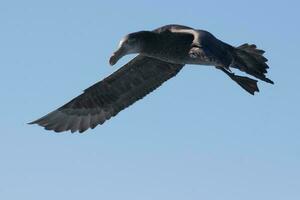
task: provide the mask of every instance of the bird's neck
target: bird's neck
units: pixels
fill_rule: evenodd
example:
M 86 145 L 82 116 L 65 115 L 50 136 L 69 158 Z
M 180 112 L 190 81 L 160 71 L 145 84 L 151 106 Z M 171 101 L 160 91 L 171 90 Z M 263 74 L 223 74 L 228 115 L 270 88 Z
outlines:
M 154 58 L 163 61 L 178 64 L 182 64 L 186 62 L 185 60 L 191 47 L 192 39 L 193 41 L 193 36 L 189 34 L 176 33 L 172 33 L 168 31 L 162 32 L 156 33 L 158 32 L 150 32 L 144 32 L 144 34 L 141 38 L 140 49 L 139 53 L 145 56 Z
M 150 31 L 145 31 L 144 34 L 143 38 L 141 42 L 141 46 L 140 53 L 147 56 L 154 57 L 157 55 L 160 55 L 165 49 L 166 39 L 163 34 L 158 33 Z

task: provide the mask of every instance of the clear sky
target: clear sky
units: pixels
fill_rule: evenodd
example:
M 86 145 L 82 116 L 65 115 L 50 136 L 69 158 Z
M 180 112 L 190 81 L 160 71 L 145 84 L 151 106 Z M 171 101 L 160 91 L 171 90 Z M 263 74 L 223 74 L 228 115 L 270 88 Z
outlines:
M 184 199 L 223 200 L 300 200 L 300 120 L 299 67 L 300 26 L 299 1 L 263 1 L 259 0 L 243 1 L 137 1 L 63 1 L 59 0 L 45 1 L 10 1 L 0 2 L 0 58 L 1 74 L 0 85 L 1 93 L 0 186 L 0 199 L 11 200 L 95 199 L 112 200 L 180 200 Z M 119 39 L 127 33 L 142 30 L 150 30 L 169 23 L 182 24 L 209 31 L 219 38 L 233 45 L 239 45 L 246 42 L 253 43 L 266 51 L 270 67 L 268 75 L 276 84 L 259 83 L 261 92 L 254 96 L 248 94 L 222 73 L 210 67 L 188 65 L 179 75 L 105 124 L 83 134 L 56 134 L 26 123 L 44 115 L 78 95 L 87 87 L 109 75 L 133 56 L 128 56 L 114 67 L 108 66 L 108 58 L 117 46 Z

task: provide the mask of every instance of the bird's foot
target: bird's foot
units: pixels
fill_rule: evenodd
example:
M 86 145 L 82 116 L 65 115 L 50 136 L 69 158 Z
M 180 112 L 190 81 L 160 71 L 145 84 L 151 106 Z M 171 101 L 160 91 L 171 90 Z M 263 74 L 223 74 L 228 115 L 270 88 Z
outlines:
M 218 69 L 225 69 L 229 72 L 231 72 L 234 76 L 234 74 L 230 68 L 229 67 L 219 66 L 215 66 L 217 70 Z

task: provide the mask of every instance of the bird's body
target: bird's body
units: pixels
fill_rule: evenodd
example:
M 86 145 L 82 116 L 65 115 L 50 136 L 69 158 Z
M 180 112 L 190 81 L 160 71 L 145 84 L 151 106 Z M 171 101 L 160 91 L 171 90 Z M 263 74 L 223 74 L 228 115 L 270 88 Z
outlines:
M 218 58 L 208 54 L 205 54 L 205 57 L 191 57 L 189 53 L 191 48 L 191 44 L 193 39 L 192 35 L 181 33 L 174 33 L 167 31 L 160 33 L 152 33 L 156 40 L 155 42 L 149 42 L 150 46 L 147 52 L 141 52 L 141 54 L 146 56 L 151 57 L 162 60 L 168 62 L 178 64 L 188 64 L 209 65 L 215 65 L 218 60 Z M 197 30 L 203 32 L 205 36 L 203 36 L 209 38 L 214 36 L 201 30 Z M 220 44 L 215 44 L 218 45 Z
M 257 81 L 247 77 L 235 75 L 229 71 L 230 66 L 236 68 L 269 83 L 273 83 L 270 79 L 266 78 L 265 74 L 268 67 L 266 63 L 267 59 L 263 55 L 264 51 L 257 49 L 255 45 L 244 44 L 236 48 L 219 40 L 210 33 L 202 30 L 196 30 L 186 26 L 176 25 L 167 25 L 151 31 L 142 31 L 129 34 L 121 40 L 118 50 L 114 53 L 110 59 L 110 64 L 114 65 L 119 59 L 125 55 L 133 53 L 139 53 L 139 55 L 111 75 L 87 89 L 82 94 L 56 110 L 33 122 L 42 126 L 49 130 L 53 130 L 59 132 L 70 130 L 72 132 L 78 131 L 83 132 L 89 128 L 94 128 L 99 124 L 103 123 L 119 112 L 158 87 L 164 82 L 177 74 L 183 67 L 186 64 L 209 65 L 214 66 L 221 70 L 248 92 L 252 94 L 258 90 Z
M 177 25 L 168 25 L 152 31 L 145 31 L 137 32 L 137 34 L 140 34 L 146 42 L 143 46 L 142 50 L 138 53 L 145 56 L 155 58 L 167 62 L 177 64 L 190 64 L 218 66 L 223 65 L 228 65 L 232 60 L 232 55 L 233 47 L 219 40 L 210 33 L 206 31 L 202 30 L 196 30 L 189 27 Z M 179 30 L 192 30 L 198 33 L 200 37 L 198 42 L 201 46 L 201 50 L 203 53 L 203 57 L 200 56 L 196 57 L 192 57 L 189 53 L 191 49 L 191 45 L 194 38 L 192 34 L 188 34 L 183 32 L 175 32 Z

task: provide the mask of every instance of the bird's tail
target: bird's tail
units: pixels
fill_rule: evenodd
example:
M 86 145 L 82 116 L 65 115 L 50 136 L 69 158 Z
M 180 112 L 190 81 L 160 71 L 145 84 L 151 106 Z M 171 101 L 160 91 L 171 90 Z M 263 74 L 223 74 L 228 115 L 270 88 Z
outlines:
M 259 79 L 269 83 L 274 84 L 274 82 L 266 77 L 267 69 L 269 68 L 267 64 L 265 63 L 268 61 L 263 55 L 265 51 L 256 48 L 256 45 L 252 44 L 252 45 L 247 44 L 243 44 L 235 49 L 234 62 L 232 66 L 237 68 Z

